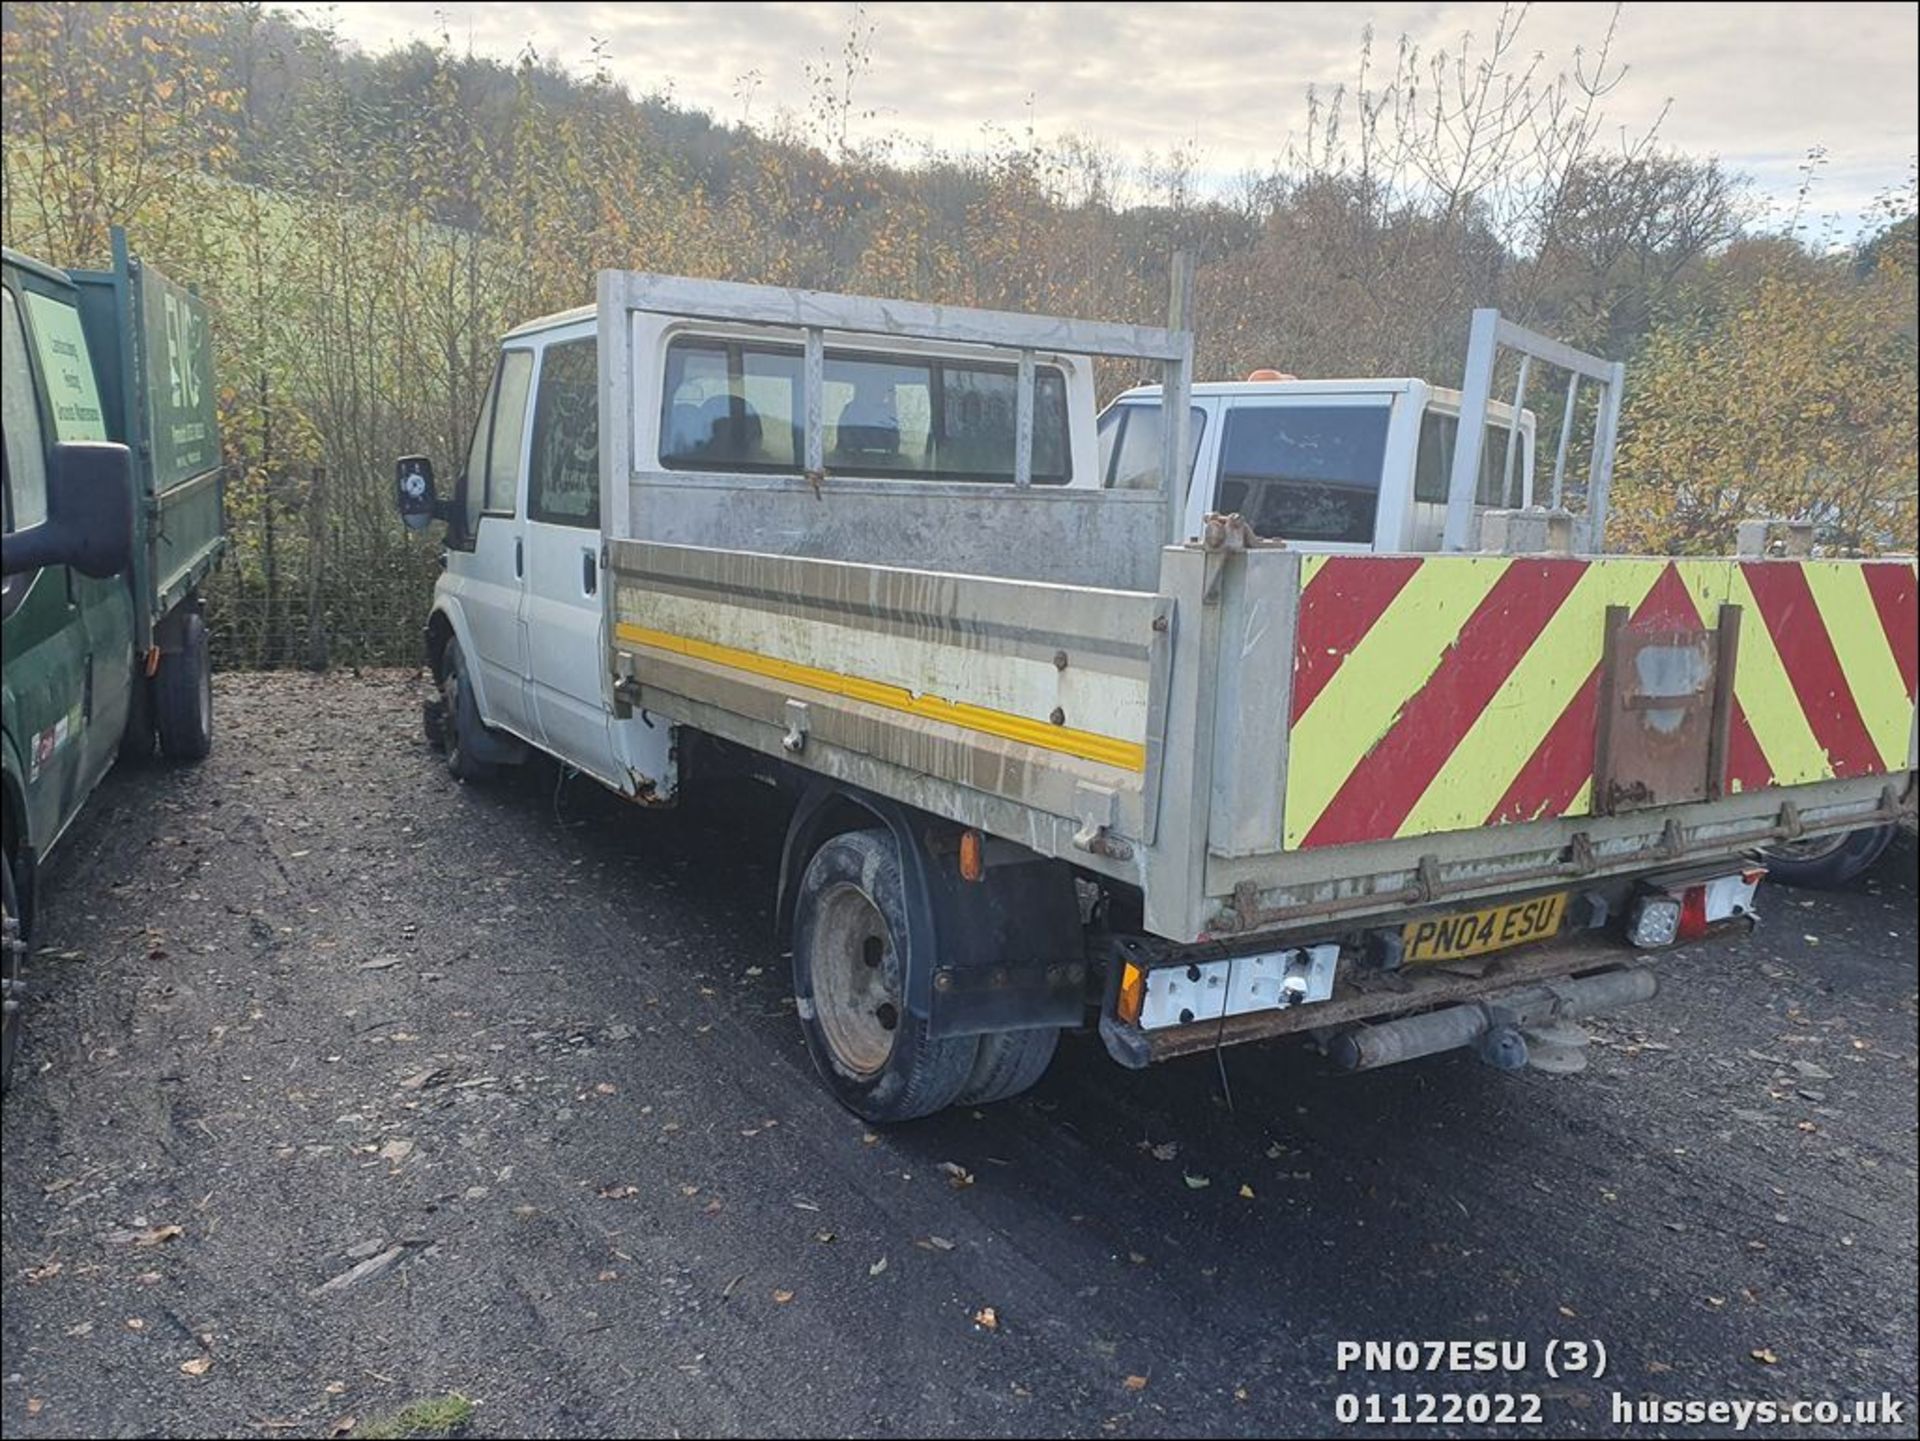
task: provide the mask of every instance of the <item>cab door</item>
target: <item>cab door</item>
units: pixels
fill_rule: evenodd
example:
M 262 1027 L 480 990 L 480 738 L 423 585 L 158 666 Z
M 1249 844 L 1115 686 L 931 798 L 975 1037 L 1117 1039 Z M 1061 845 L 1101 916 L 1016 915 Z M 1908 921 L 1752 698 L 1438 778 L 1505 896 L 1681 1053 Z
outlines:
M 87 640 L 79 609 L 69 591 L 67 567 L 49 567 L 6 577 L 0 584 L 0 640 L 5 657 L 6 731 L 25 783 L 28 839 L 43 852 L 74 815 L 87 792 L 80 761 L 84 746 L 84 697 L 88 681 Z M 46 517 L 48 435 L 16 293 L 7 288 L 0 303 L 4 350 L 0 387 L 4 408 L 4 499 L 0 521 L 8 532 L 37 524 Z
M 591 329 L 582 335 L 548 342 L 541 356 L 528 463 L 526 539 L 527 577 L 522 609 L 530 646 L 531 693 L 539 744 L 550 753 L 610 784 L 619 784 L 601 678 L 606 653 L 602 636 L 597 341 Z
M 469 553 L 451 564 L 474 654 L 467 658 L 478 682 L 478 699 L 485 722 L 529 740 L 536 738 L 529 697 L 528 651 L 522 608 L 527 566 L 523 479 L 526 423 L 534 360 L 531 348 L 503 350 L 490 396 L 475 437 L 464 482 L 470 522 L 466 530 Z

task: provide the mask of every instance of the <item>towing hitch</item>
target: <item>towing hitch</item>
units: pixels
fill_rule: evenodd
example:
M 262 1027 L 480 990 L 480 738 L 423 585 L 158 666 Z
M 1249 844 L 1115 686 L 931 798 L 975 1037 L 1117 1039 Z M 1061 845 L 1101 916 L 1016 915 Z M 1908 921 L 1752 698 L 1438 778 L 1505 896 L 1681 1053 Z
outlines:
M 1354 1026 L 1335 1033 L 1324 1044 L 1329 1056 L 1342 1071 L 1363 1071 L 1469 1046 L 1482 1060 L 1498 1069 L 1516 1070 L 1530 1065 L 1556 1074 L 1584 1069 L 1587 1036 L 1573 1021 L 1650 1000 L 1658 991 L 1658 980 L 1652 969 L 1629 967 L 1578 978 L 1556 980 L 1483 1001 L 1465 1003 L 1378 1024 Z

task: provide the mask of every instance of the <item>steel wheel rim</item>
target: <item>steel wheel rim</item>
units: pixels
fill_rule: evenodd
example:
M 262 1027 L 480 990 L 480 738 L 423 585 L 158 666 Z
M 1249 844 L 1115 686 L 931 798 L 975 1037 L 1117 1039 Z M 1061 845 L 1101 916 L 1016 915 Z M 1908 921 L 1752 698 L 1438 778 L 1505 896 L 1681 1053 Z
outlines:
M 864 1079 L 880 1073 L 890 1057 L 901 1014 L 898 961 L 887 922 L 869 898 L 855 885 L 843 882 L 827 890 L 818 901 L 811 954 L 811 975 L 815 1013 L 822 1033 L 836 1063 L 850 1074 Z

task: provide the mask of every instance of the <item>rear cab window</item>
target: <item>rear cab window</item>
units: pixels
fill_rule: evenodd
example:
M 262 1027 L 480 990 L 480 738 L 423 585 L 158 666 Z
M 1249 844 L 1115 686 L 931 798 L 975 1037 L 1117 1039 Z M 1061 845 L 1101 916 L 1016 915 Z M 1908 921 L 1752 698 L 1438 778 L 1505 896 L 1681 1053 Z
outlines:
M 829 349 L 825 352 L 822 401 L 823 459 L 828 474 L 854 477 L 1011 484 L 1014 477 L 1018 370 L 986 361 Z M 685 336 L 673 338 L 667 350 L 661 410 L 660 463 L 666 469 L 797 475 L 805 465 L 803 353 L 798 347 Z M 1031 479 L 1038 485 L 1064 485 L 1071 479 L 1065 375 L 1056 365 L 1036 365 Z
M 1224 422 L 1214 508 L 1223 513 L 1239 513 L 1262 536 L 1312 544 L 1367 546 L 1373 545 L 1392 408 L 1387 397 L 1356 404 L 1296 403 L 1234 406 L 1227 411 Z

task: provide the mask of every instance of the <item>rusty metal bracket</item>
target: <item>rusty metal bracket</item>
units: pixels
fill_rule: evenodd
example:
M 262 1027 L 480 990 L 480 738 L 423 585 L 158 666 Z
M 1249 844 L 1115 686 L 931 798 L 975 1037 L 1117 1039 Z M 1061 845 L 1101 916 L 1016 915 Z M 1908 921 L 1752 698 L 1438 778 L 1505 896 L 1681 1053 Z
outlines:
M 1778 814 L 1777 827 L 1783 838 L 1796 839 L 1803 835 L 1805 828 L 1796 805 L 1791 798 L 1783 798 Z
M 1421 857 L 1418 863 L 1415 884 L 1422 902 L 1432 902 L 1442 893 L 1444 884 L 1440 876 L 1438 856 L 1430 853 Z
M 1677 818 L 1667 817 L 1659 846 L 1666 854 L 1677 859 L 1685 855 L 1687 850 L 1685 832 Z
M 1568 863 L 1576 875 L 1588 875 L 1596 868 L 1597 862 L 1590 838 L 1587 832 L 1581 831 L 1573 834 L 1568 847 Z

